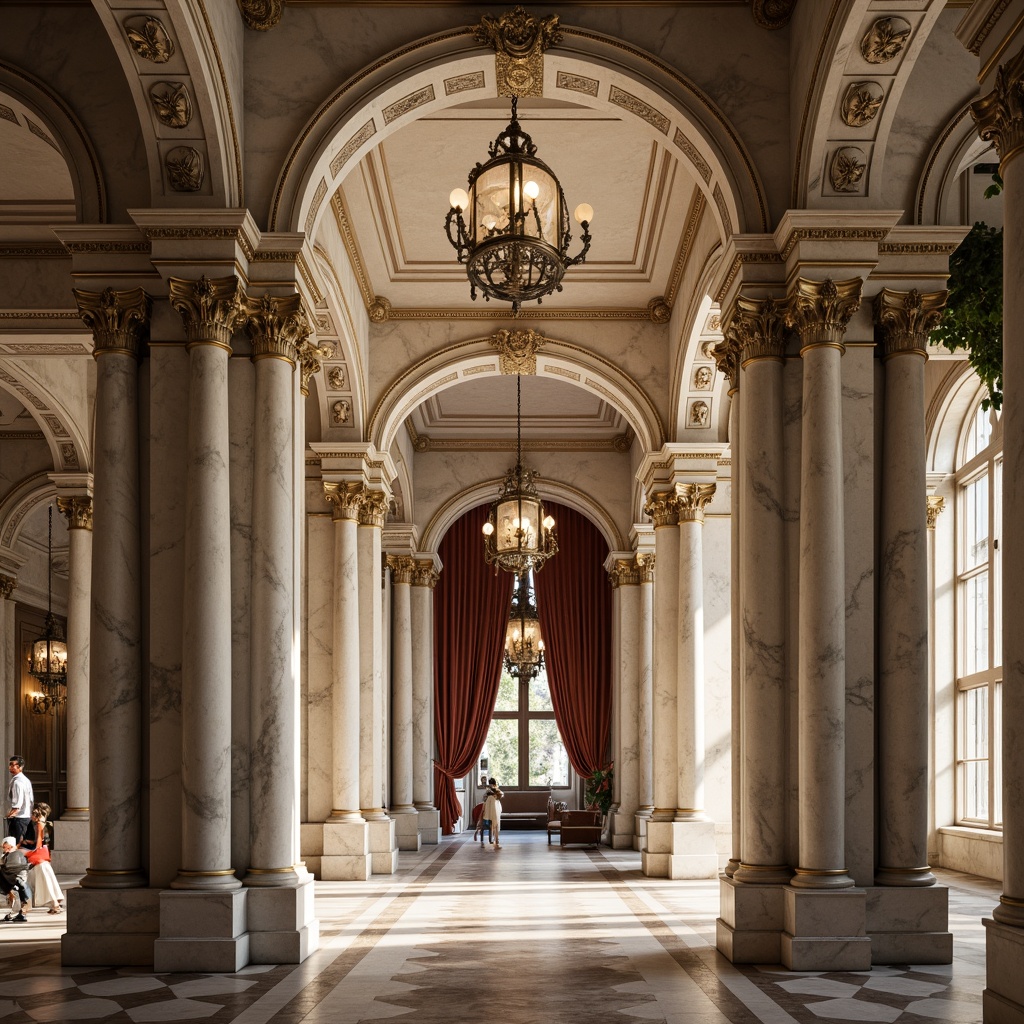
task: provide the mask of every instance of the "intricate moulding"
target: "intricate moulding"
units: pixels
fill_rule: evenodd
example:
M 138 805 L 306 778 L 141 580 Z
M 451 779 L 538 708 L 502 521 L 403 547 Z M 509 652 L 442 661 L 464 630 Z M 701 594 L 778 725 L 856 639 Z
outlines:
M 165 160 L 169 182 L 172 190 L 182 192 L 196 192 L 201 189 L 205 173 L 204 163 L 202 154 L 192 146 L 180 146 L 168 151 Z
M 184 82 L 159 81 L 150 86 L 149 94 L 156 116 L 160 122 L 169 127 L 179 129 L 186 127 L 192 119 L 193 110 L 187 87 Z
M 729 338 L 738 348 L 738 356 L 742 364 L 753 359 L 780 359 L 784 356 L 786 343 L 785 334 L 785 301 L 775 298 L 753 299 L 740 294 L 736 299 L 729 325 Z
M 385 124 L 389 124 L 413 110 L 434 101 L 435 97 L 433 85 L 428 85 L 404 97 L 384 108 L 382 113 Z
M 713 483 L 681 483 L 676 485 L 674 500 L 680 522 L 688 521 L 703 522 L 706 507 L 714 497 L 717 485 Z
M 351 403 L 347 400 L 342 399 L 334 402 L 332 406 L 332 424 L 340 426 L 346 425 L 350 425 L 352 419 L 351 412 Z
M 850 319 L 860 306 L 862 283 L 860 277 L 837 282 L 829 278 L 822 281 L 815 281 L 801 277 L 797 279 L 790 296 L 785 315 L 786 324 L 798 331 L 803 347 L 821 344 L 842 346 L 846 328 Z
M 862 190 L 862 180 L 867 167 L 866 156 L 863 150 L 856 147 L 846 146 L 838 149 L 834 152 L 829 165 L 829 180 L 834 191 L 842 193 L 855 193 Z
M 491 344 L 499 353 L 500 372 L 504 375 L 535 375 L 537 368 L 537 352 L 545 343 L 545 337 L 532 329 L 513 331 L 503 329 L 495 333 L 490 340 Z
M 705 400 L 700 399 L 689 402 L 686 420 L 686 427 L 692 429 L 705 429 L 710 427 L 710 406 Z
M 638 97 L 612 84 L 609 94 L 609 102 L 629 111 L 650 124 L 667 137 L 671 124 L 670 118 Z
M 344 390 L 347 384 L 345 372 L 343 368 L 339 366 L 334 366 L 328 372 L 327 377 L 329 386 L 335 390 Z
M 123 291 L 117 291 L 109 287 L 98 293 L 77 289 L 73 290 L 81 318 L 93 333 L 96 353 L 107 351 L 125 352 L 137 357 L 142 334 L 150 316 L 150 297 L 140 288 Z
M 216 342 L 229 348 L 232 334 L 236 326 L 241 326 L 245 319 L 243 307 L 244 298 L 238 278 L 233 276 L 211 280 L 204 275 L 197 280 L 188 280 L 171 277 L 169 281 L 170 304 L 182 319 L 189 343 Z
M 485 84 L 485 78 L 482 70 L 457 76 L 444 80 L 445 94 L 449 96 L 484 88 Z
M 297 347 L 297 356 L 300 372 L 300 392 L 303 397 L 308 397 L 309 391 L 309 382 L 315 373 L 320 372 L 322 365 L 319 359 L 319 350 L 316 345 L 307 340 L 300 343 Z
M 561 41 L 558 15 L 549 15 L 538 21 L 521 6 L 517 7 L 495 19 L 485 14 L 474 31 L 475 41 L 493 48 L 496 56 L 496 82 L 498 96 L 543 96 L 543 52 Z
M 871 81 L 853 82 L 847 89 L 842 102 L 841 115 L 843 122 L 850 127 L 862 127 L 872 121 L 877 115 L 884 100 L 884 90 L 879 82 Z
M 884 352 L 886 356 L 912 351 L 926 356 L 928 333 L 940 324 L 948 295 L 946 291 L 921 294 L 916 288 L 909 291 L 896 291 L 884 287 L 874 298 L 874 312 L 875 320 L 882 330 Z
M 658 324 L 667 324 L 671 318 L 671 308 L 663 296 L 657 296 L 648 301 L 647 308 L 651 322 Z
M 253 345 L 254 357 L 273 356 L 284 358 L 293 363 L 297 360 L 299 346 L 305 342 L 310 332 L 309 324 L 301 307 L 301 300 L 298 293 L 286 296 L 276 296 L 264 295 L 258 298 L 248 297 L 245 308 L 246 316 L 245 326 Z
M 692 380 L 692 390 L 699 391 L 708 391 L 712 390 L 714 375 L 714 368 L 708 365 L 699 365 L 694 368 Z
M 884 64 L 896 58 L 904 49 L 912 30 L 911 24 L 901 17 L 884 17 L 876 20 L 869 29 L 861 41 L 861 52 L 865 60 L 871 64 Z
M 758 25 L 771 30 L 780 29 L 788 23 L 795 6 L 796 0 L 752 0 L 753 6 L 753 15 Z
M 927 495 L 926 518 L 926 523 L 929 530 L 935 530 L 938 517 L 945 508 L 945 498 L 940 495 Z
M 971 104 L 971 115 L 982 139 L 993 143 L 1001 160 L 1005 158 L 1024 142 L 1024 96 L 1021 86 L 1024 81 L 1024 49 L 998 67 L 992 92 Z
M 600 81 L 584 76 L 564 71 L 558 71 L 556 79 L 557 88 L 576 92 L 594 97 L 598 96 Z
M 239 9 L 246 26 L 257 31 L 266 31 L 274 27 L 280 22 L 283 11 L 283 0 L 238 0 Z
M 137 15 L 126 19 L 123 24 L 127 39 L 135 52 L 143 59 L 156 63 L 167 63 L 175 53 L 174 44 L 160 20 L 150 16 Z
M 93 507 L 92 498 L 87 495 L 77 495 L 73 496 L 61 496 L 57 498 L 57 509 L 67 520 L 69 529 L 82 529 L 91 530 L 93 523 Z
M 371 322 L 378 324 L 388 321 L 391 315 L 392 306 L 390 302 L 386 297 L 380 296 L 375 296 L 373 301 L 368 308 L 368 315 Z

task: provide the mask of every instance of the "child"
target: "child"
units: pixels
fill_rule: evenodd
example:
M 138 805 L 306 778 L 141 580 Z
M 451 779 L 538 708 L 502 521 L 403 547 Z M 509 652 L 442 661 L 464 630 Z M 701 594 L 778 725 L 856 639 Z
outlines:
M 27 921 L 25 910 L 30 909 L 29 902 L 31 895 L 27 882 L 28 864 L 23 853 L 16 848 L 18 840 L 14 837 L 8 836 L 2 840 L 2 857 L 0 857 L 0 891 L 11 897 L 16 893 L 21 902 L 17 914 L 11 911 L 1 920 L 5 923 L 23 923 Z
M 490 842 L 500 849 L 500 831 L 501 799 L 504 795 L 493 777 L 488 780 L 488 785 L 485 792 L 484 809 L 482 813 L 482 821 L 485 825 L 489 825 L 491 836 Z
M 22 841 L 21 846 L 30 865 L 30 883 L 35 895 L 36 906 L 46 903 L 50 904 L 49 915 L 61 914 L 63 895 L 50 861 L 50 845 L 48 816 L 51 811 L 50 805 L 37 801 L 32 812 L 32 824 L 28 835 Z

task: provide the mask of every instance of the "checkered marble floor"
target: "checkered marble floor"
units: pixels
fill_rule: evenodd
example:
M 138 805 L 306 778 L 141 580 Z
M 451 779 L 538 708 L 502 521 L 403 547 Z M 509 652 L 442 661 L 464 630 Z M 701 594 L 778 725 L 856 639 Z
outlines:
M 950 918 L 955 937 L 953 965 L 880 967 L 857 973 L 793 973 L 774 966 L 736 968 L 714 951 L 714 922 L 718 907 L 718 882 L 677 882 L 644 878 L 634 851 L 548 847 L 543 833 L 505 832 L 500 850 L 459 835 L 415 854 L 401 853 L 398 873 L 361 883 L 317 883 L 317 908 L 321 923 L 321 949 L 299 966 L 250 967 L 236 974 L 157 974 L 141 969 L 61 968 L 58 943 L 65 919 L 32 910 L 28 924 L 0 926 L 0 1024 L 75 1021 L 203 1021 L 238 1024 L 354 1024 L 395 1018 L 426 1024 L 447 1024 L 458 1019 L 509 1024 L 596 1024 L 637 1021 L 673 1024 L 803 1024 L 853 1021 L 978 1023 L 984 982 L 984 934 L 980 921 L 999 899 L 997 883 L 944 871 L 940 880 L 950 887 Z

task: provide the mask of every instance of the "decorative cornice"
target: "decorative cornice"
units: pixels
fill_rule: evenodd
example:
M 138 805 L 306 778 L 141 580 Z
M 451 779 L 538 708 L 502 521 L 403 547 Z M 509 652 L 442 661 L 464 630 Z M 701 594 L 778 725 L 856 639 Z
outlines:
M 496 332 L 489 340 L 491 344 L 498 352 L 500 357 L 499 364 L 501 375 L 535 375 L 537 368 L 536 356 L 539 349 L 543 347 L 547 339 L 539 333 L 531 329 L 525 330 L 509 330 L 503 329 Z
M 280 22 L 283 11 L 283 0 L 237 0 L 239 9 L 244 22 L 248 28 L 259 31 L 267 31 L 274 27 Z
M 332 507 L 332 519 L 337 520 L 345 520 L 358 521 L 360 511 L 363 499 L 364 487 L 361 482 L 355 481 L 336 482 L 332 481 L 324 481 L 323 485 L 325 497 Z
M 517 7 L 496 19 L 485 14 L 474 31 L 474 37 L 478 43 L 493 48 L 496 56 L 496 82 L 498 95 L 508 97 L 543 96 L 543 52 L 561 41 L 558 15 L 550 15 L 538 21 L 521 6 Z
M 975 56 L 979 56 L 981 47 L 995 25 L 1013 0 L 1000 0 L 990 12 L 988 17 L 971 38 L 964 44 L 967 50 Z
M 880 243 L 891 232 L 889 227 L 876 228 L 848 227 L 809 228 L 795 228 L 790 232 L 781 248 L 781 259 L 786 261 L 797 244 L 804 241 L 838 241 L 842 242 L 871 241 Z
M 411 556 L 403 555 L 390 555 L 386 555 L 386 567 L 391 570 L 393 584 L 411 585 L 416 568 L 416 562 Z
M 752 0 L 753 15 L 758 25 L 770 30 L 775 30 L 787 26 L 795 6 L 796 0 Z
M 716 483 L 678 483 L 675 489 L 675 502 L 679 522 L 694 522 L 703 523 L 705 516 L 705 507 L 713 499 L 716 489 Z
M 245 325 L 253 346 L 253 360 L 271 356 L 284 359 L 293 365 L 298 355 L 297 348 L 309 335 L 309 325 L 301 306 L 301 297 L 297 294 L 279 297 L 264 295 L 258 298 L 248 298 L 245 307 Z
M 180 316 L 184 325 L 188 344 L 219 344 L 230 351 L 232 332 L 246 321 L 245 298 L 238 279 L 235 275 L 211 280 L 204 275 L 197 280 L 188 280 L 171 277 L 169 281 L 170 305 Z
M 785 329 L 785 317 L 786 301 L 774 298 L 754 299 L 741 294 L 736 298 L 729 319 L 729 336 L 734 339 L 739 348 L 739 358 L 741 366 L 752 360 L 763 359 L 783 359 L 786 344 Z
M 886 242 L 880 243 L 878 249 L 879 255 L 941 255 L 948 256 L 952 254 L 960 244 L 957 240 L 948 242 Z
M 940 495 L 927 495 L 926 520 L 928 530 L 935 530 L 938 516 L 944 511 L 945 505 L 945 498 Z
M 359 512 L 359 524 L 365 526 L 371 526 L 383 529 L 388 509 L 388 498 L 382 490 L 365 490 Z
M 92 530 L 93 520 L 93 504 L 91 496 L 81 496 L 77 495 L 68 497 L 63 496 L 58 497 L 56 501 L 58 510 L 67 520 L 69 529 L 81 529 Z
M 643 511 L 652 521 L 655 528 L 677 525 L 679 520 L 674 491 L 653 493 L 645 503 Z
M 418 452 L 436 451 L 515 452 L 517 447 L 515 438 L 435 438 L 417 432 L 408 419 L 406 425 L 414 450 Z M 608 452 L 627 453 L 632 449 L 634 434 L 628 430 L 610 439 L 524 439 L 521 444 L 522 452 L 567 452 Z
M 699 188 L 695 188 L 688 212 L 685 227 L 675 262 L 671 273 L 664 300 L 670 310 L 673 305 L 691 254 L 692 244 L 701 221 L 706 204 L 706 199 L 704 194 Z
M 745 265 L 764 264 L 783 264 L 787 253 L 765 252 L 737 252 L 727 273 L 716 294 L 715 301 L 720 303 L 727 294 L 733 282 L 741 267 Z
M 440 572 L 434 566 L 433 559 L 419 559 L 414 561 L 414 568 L 412 580 L 412 585 L 434 589 L 439 581 Z
M 150 298 L 141 287 L 120 292 L 108 286 L 101 293 L 72 289 L 82 319 L 94 335 L 94 356 L 113 352 L 127 354 L 138 359 L 140 344 L 150 316 Z
M 971 113 L 981 138 L 994 144 L 1001 162 L 1006 160 L 1024 144 L 1024 89 L 1021 84 L 1024 77 L 1024 50 L 1021 50 L 1005 64 L 1000 65 L 996 72 L 995 85 L 991 93 L 971 104 Z
M 796 329 L 800 336 L 802 350 L 822 344 L 842 347 L 848 321 L 859 307 L 862 282 L 859 277 L 835 283 L 830 277 L 821 282 L 799 277 L 795 283 L 789 297 L 785 315 L 786 325 Z
M 17 585 L 17 578 L 1 573 L 0 574 L 0 600 L 9 599 L 13 591 Z
M 916 288 L 906 292 L 883 288 L 874 298 L 874 315 L 883 335 L 883 352 L 886 357 L 902 353 L 915 353 L 927 357 L 928 333 L 940 324 L 948 295 L 946 291 L 921 294 Z
M 191 240 L 232 241 L 237 242 L 247 260 L 254 260 L 256 254 L 246 233 L 238 227 L 215 226 L 207 227 L 176 227 L 146 227 L 142 229 L 148 240 Z M 144 243 L 141 251 L 148 252 L 150 247 Z M 72 247 L 75 243 L 66 243 L 70 251 L 75 251 Z

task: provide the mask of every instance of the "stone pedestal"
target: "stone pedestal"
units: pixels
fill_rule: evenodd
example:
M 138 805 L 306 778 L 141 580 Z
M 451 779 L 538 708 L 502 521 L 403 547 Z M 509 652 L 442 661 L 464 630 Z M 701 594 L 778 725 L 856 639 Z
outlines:
M 871 940 L 866 933 L 866 894 L 863 889 L 849 888 L 838 890 L 806 890 L 785 886 L 783 890 L 783 932 L 781 936 L 781 963 L 794 971 L 863 971 L 871 968 Z
M 396 843 L 395 821 L 391 817 L 383 820 L 376 820 L 368 822 L 369 848 L 371 859 L 372 874 L 393 874 L 397 867 L 398 859 L 398 850 Z
M 247 892 L 238 889 L 229 891 L 162 891 L 159 895 L 160 933 L 153 946 L 153 965 L 156 972 L 213 972 L 235 973 L 249 962 L 250 946 L 247 930 Z
M 88 866 L 89 854 L 89 833 L 90 827 L 88 819 L 80 820 L 70 820 L 63 818 L 54 822 L 54 847 L 51 858 L 53 869 L 57 874 L 83 874 Z
M 733 963 L 778 963 L 781 959 L 781 942 L 784 920 L 783 888 L 778 885 L 762 885 L 738 883 L 723 875 L 720 879 L 720 917 L 716 922 L 716 948 Z
M 78 887 L 66 892 L 67 931 L 61 938 L 61 963 L 65 966 L 92 965 L 129 966 L 150 965 L 154 959 L 154 944 L 160 933 L 160 891 L 155 889 L 100 890 Z
M 700 878 L 714 878 L 718 871 L 718 860 L 715 844 L 715 825 L 710 821 L 663 822 L 651 820 L 646 823 L 646 845 L 641 851 L 643 875 L 673 879 Z
M 952 964 L 953 938 L 948 929 L 948 890 L 942 886 L 921 887 L 917 886 L 897 887 L 886 886 L 866 888 L 866 929 L 871 939 L 871 958 L 873 964 Z
M 986 987 L 983 992 L 983 1018 L 986 1024 L 1024 1024 L 1024 972 L 1020 969 L 1024 960 L 1024 929 L 1002 924 L 986 917 L 982 922 L 986 929 Z
M 391 815 L 395 828 L 395 839 L 398 850 L 419 851 L 421 844 L 419 829 L 419 814 L 415 811 L 392 811 Z
M 422 845 L 436 845 L 440 842 L 441 834 L 441 828 L 439 811 L 435 808 L 417 808 L 418 824 L 420 837 Z
M 320 862 L 320 877 L 325 880 L 367 880 L 371 874 L 371 859 L 369 845 L 369 828 L 367 822 L 337 822 L 329 821 L 323 825 L 323 850 Z
M 619 811 L 613 812 L 610 816 L 610 834 L 611 846 L 616 849 L 633 849 L 635 841 L 634 829 L 637 817 L 635 813 Z
M 253 964 L 299 964 L 319 947 L 319 923 L 314 911 L 314 881 L 310 876 L 296 887 L 249 889 L 247 911 L 249 943 L 249 962 Z

